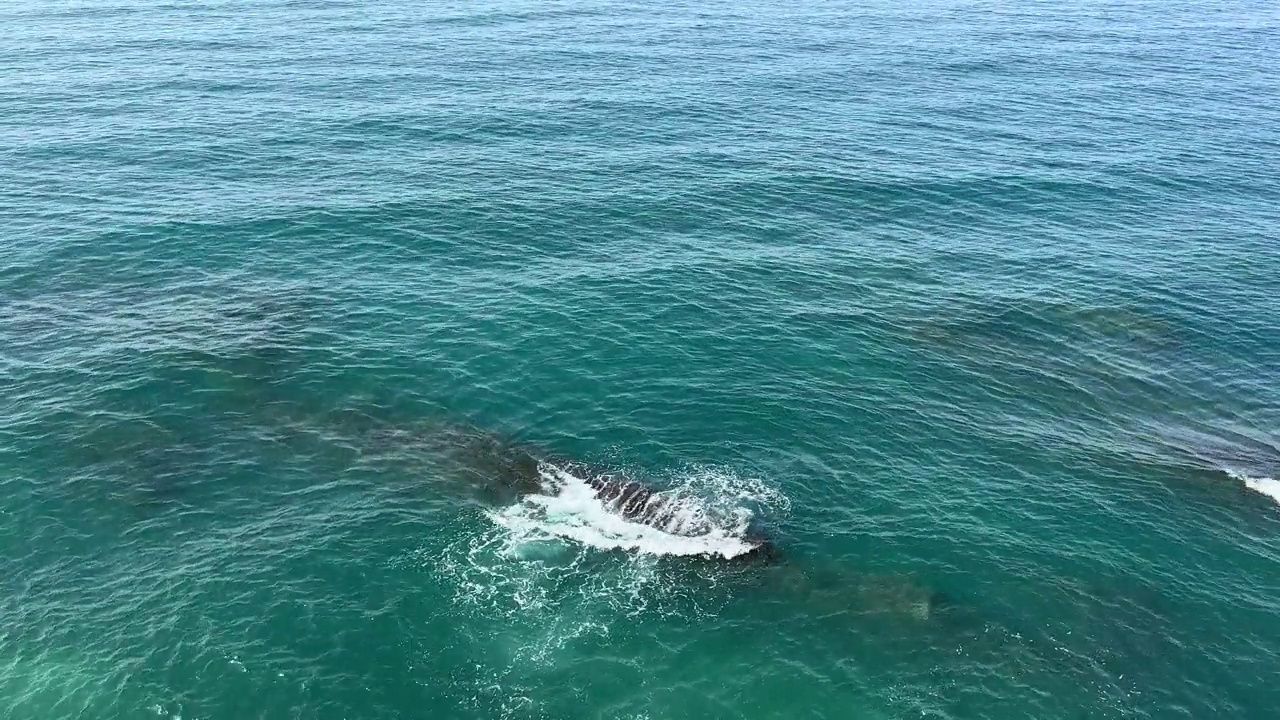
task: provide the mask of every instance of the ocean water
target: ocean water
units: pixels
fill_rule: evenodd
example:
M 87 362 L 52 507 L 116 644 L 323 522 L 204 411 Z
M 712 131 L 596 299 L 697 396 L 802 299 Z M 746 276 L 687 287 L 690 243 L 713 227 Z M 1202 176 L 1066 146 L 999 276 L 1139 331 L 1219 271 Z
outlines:
M 1280 13 L 1273 2 L 1086 0 L 1071 3 L 839 0 L 700 2 L 333 0 L 11 0 L 0 6 L 0 719 L 157 718 L 192 720 L 848 718 L 887 719 L 1275 718 L 1280 694 Z M 680 528 L 631 522 L 597 501 L 579 467 L 624 474 L 685 503 Z M 505 483 L 513 474 L 547 488 L 527 495 Z M 543 461 L 533 476 L 516 461 L 523 451 Z

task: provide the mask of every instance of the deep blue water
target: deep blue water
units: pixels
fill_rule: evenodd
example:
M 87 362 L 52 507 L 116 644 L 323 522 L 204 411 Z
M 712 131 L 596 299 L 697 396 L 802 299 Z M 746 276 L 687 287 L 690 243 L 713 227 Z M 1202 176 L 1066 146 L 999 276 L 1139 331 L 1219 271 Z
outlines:
M 0 718 L 219 719 L 1116 718 L 1272 718 L 1280 700 L 1280 13 L 1270 2 L 590 2 L 12 0 L 0 7 Z M 627 522 L 591 498 L 582 477 L 554 474 L 565 457 L 634 479 L 679 500 L 685 531 Z M 506 484 L 522 452 L 541 458 L 545 491 L 523 496 Z M 774 554 L 740 553 L 756 537 L 769 537 Z

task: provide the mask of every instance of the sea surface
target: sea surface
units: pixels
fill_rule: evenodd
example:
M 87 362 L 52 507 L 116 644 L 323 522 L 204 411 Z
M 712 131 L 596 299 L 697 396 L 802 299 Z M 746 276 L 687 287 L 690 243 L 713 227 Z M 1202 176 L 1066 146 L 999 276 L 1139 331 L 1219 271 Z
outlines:
M 701 2 L 334 0 L 9 0 L 0 6 L 0 719 L 181 720 L 1151 719 L 1274 720 L 1280 701 L 1280 11 L 1273 1 L 908 2 L 827 0 Z M 590 492 L 595 472 L 631 479 L 685 504 L 680 528 L 632 522 Z

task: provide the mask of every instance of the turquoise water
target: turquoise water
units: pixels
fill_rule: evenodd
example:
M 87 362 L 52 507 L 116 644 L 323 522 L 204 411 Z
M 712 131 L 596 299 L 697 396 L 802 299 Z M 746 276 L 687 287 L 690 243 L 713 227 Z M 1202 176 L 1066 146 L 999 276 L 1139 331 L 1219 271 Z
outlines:
M 1280 275 L 1280 13 L 1267 2 L 729 2 L 688 3 L 231 0 L 192 3 L 12 1 L 0 13 L 0 718 L 227 718 L 546 718 L 1272 718 L 1280 696 Z M 514 497 L 493 483 L 516 447 L 614 469 L 702 504 L 715 531 L 687 538 L 638 526 L 567 494 Z M 771 537 L 775 558 L 725 557 L 744 530 Z

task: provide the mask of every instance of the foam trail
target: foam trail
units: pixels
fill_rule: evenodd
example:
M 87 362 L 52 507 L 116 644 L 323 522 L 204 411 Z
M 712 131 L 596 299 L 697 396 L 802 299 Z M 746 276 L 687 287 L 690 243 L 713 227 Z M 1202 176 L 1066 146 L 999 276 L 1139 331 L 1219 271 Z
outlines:
M 1234 478 L 1243 482 L 1247 488 L 1256 492 L 1269 496 L 1278 503 L 1280 503 L 1280 480 L 1274 478 L 1259 476 L 1252 476 L 1227 469 L 1227 473 Z
M 675 490 L 654 493 L 646 502 L 662 504 L 661 520 L 649 524 L 626 519 L 608 498 L 602 499 L 598 490 L 590 481 L 553 465 L 545 464 L 539 469 L 545 492 L 528 495 L 516 504 L 489 513 L 493 520 L 528 541 L 554 536 L 570 539 L 591 547 L 608 550 L 621 549 L 656 555 L 735 557 L 756 550 L 758 543 L 747 541 L 745 535 L 753 513 L 743 506 L 720 510 L 692 495 Z

